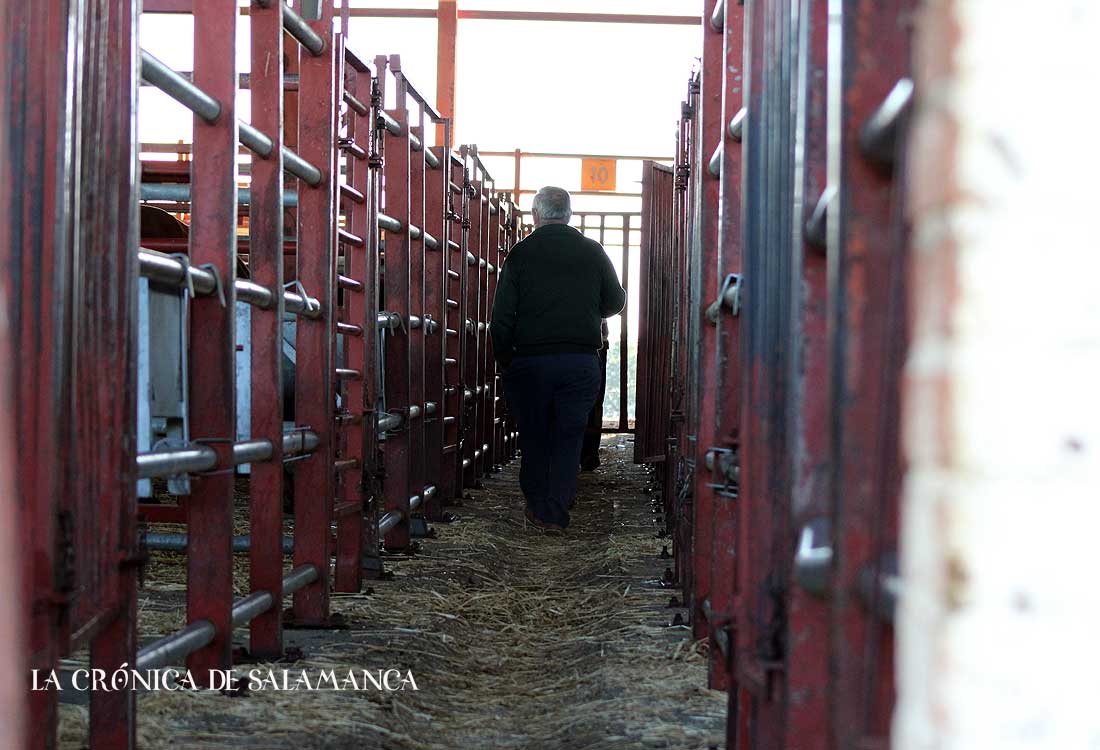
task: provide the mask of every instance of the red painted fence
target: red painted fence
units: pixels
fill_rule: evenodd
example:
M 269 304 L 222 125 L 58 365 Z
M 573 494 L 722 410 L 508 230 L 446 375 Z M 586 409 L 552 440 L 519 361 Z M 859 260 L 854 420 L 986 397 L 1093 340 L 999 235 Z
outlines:
M 196 70 L 182 77 L 136 46 L 136 3 L 53 1 L 4 8 L 4 92 L 0 170 L 4 199 L 0 324 L 5 351 L 24 353 L 0 399 L 0 430 L 20 437 L 18 456 L 1 455 L 0 482 L 15 481 L 22 582 L 20 639 L 11 641 L 32 668 L 48 671 L 65 655 L 90 644 L 93 666 L 112 672 L 124 663 L 141 669 L 186 662 L 196 675 L 230 666 L 233 629 L 249 624 L 252 655 L 272 659 L 283 654 L 283 626 L 331 624 L 330 591 L 360 591 L 364 577 L 382 573 L 379 540 L 390 550 L 410 546 L 414 524 L 445 519 L 443 507 L 515 454 L 515 433 L 501 400 L 485 329 L 497 270 L 521 231 L 509 194 L 499 194 L 472 146 L 457 152 L 425 141 L 436 125 L 450 126 L 405 78 L 397 56 L 364 61 L 334 29 L 334 3 L 322 1 L 315 20 L 282 3 L 254 2 L 251 11 L 251 114 L 246 125 L 234 111 L 240 79 L 235 67 L 236 3 L 195 1 Z M 145 542 L 187 551 L 187 628 L 137 649 L 136 584 L 144 553 L 138 520 L 186 522 L 187 535 L 149 535 Z M 191 161 L 139 170 L 135 116 L 140 80 L 164 90 L 194 114 Z M 133 691 L 92 692 L 90 747 L 133 747 L 136 717 Z M 181 409 L 168 429 L 152 418 L 143 394 L 165 351 L 178 358 Z M 34 733 L 27 746 L 54 747 L 58 693 L 21 691 Z M 243 464 L 250 468 L 249 539 L 233 539 L 234 473 Z M 187 218 L 160 235 L 138 222 L 140 197 Z M 250 554 L 250 594 L 233 599 L 233 552 L 242 542 Z M 166 479 L 174 502 L 137 502 L 139 480 Z M 150 315 L 153 299 L 183 313 L 175 328 Z M 239 143 L 249 150 L 247 190 L 239 189 Z M 294 506 L 294 536 L 283 539 L 284 502 Z M 289 623 L 283 623 L 283 597 L 294 596 Z
M 690 82 L 678 133 L 675 177 L 648 163 L 643 180 L 643 266 L 636 461 L 654 465 L 660 496 L 655 509 L 672 541 L 675 564 L 666 574 L 667 583 L 680 587 L 693 633 L 711 640 L 710 685 L 730 692 L 729 748 L 888 748 L 893 701 L 893 609 L 897 593 L 897 516 L 901 471 L 898 442 L 900 374 L 906 345 L 904 179 L 901 166 L 912 87 L 908 80 L 908 2 L 842 2 L 804 2 L 707 0 L 704 9 L 701 71 Z

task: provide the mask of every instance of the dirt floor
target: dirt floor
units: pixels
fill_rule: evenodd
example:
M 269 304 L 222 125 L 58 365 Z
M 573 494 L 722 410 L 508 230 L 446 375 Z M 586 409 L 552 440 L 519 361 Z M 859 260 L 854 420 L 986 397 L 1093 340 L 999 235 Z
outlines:
M 349 628 L 336 631 L 288 631 L 287 645 L 301 647 L 305 658 L 292 664 L 239 666 L 236 672 L 248 681 L 248 669 L 291 671 L 291 685 L 303 669 L 317 682 L 322 670 L 331 670 L 342 682 L 353 669 L 361 690 L 344 681 L 342 690 L 275 690 L 270 682 L 234 698 L 213 691 L 152 691 L 139 695 L 139 745 L 143 747 L 335 749 L 339 748 L 446 749 L 517 748 L 579 750 L 586 748 L 715 748 L 724 746 L 725 695 L 705 688 L 705 643 L 692 643 L 686 627 L 668 625 L 677 611 L 666 607 L 672 593 L 657 582 L 666 566 L 650 509 L 644 469 L 631 463 L 632 445 L 626 437 L 610 436 L 602 448 L 603 467 L 581 478 L 573 525 L 564 536 L 548 536 L 526 525 L 516 480 L 518 463 L 489 479 L 457 508 L 458 522 L 435 525 L 439 537 L 424 540 L 419 554 L 384 558 L 393 580 L 371 582 L 371 592 L 334 597 L 333 610 L 346 616 Z M 158 553 L 149 569 L 141 606 L 142 643 L 182 625 L 183 556 Z M 84 705 L 63 704 L 62 747 L 81 748 L 88 721 Z M 418 690 L 379 691 L 360 677 L 364 668 L 373 674 L 391 668 L 412 675 Z M 247 580 L 246 558 L 240 557 L 239 582 Z M 247 630 L 237 635 L 247 645 Z

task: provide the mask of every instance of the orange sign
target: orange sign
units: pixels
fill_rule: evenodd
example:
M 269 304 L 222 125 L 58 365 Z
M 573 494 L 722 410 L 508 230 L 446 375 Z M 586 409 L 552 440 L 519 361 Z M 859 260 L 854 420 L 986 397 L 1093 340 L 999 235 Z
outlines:
M 582 191 L 616 191 L 616 167 L 617 161 L 613 159 L 597 159 L 583 158 L 582 163 Z

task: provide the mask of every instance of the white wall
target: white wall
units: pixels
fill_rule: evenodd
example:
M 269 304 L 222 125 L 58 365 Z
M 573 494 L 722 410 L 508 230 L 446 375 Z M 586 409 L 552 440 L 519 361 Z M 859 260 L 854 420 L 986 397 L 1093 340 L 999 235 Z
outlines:
M 899 616 L 898 695 L 894 745 L 902 750 L 934 748 L 1100 748 L 1100 195 L 1100 3 L 1096 0 L 928 0 L 918 15 L 917 82 L 919 102 L 910 157 L 914 238 L 911 271 L 913 337 L 906 388 L 904 448 L 910 463 L 903 506 L 902 566 L 906 591 Z

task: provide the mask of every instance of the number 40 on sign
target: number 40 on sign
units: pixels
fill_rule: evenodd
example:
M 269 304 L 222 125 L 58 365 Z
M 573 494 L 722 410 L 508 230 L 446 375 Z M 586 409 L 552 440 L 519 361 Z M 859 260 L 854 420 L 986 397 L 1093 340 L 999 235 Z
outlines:
M 601 159 L 583 158 L 582 163 L 582 191 L 616 191 L 616 159 Z

